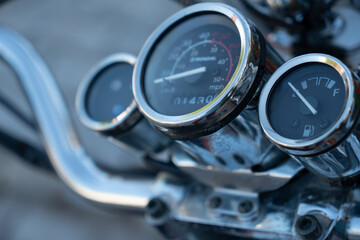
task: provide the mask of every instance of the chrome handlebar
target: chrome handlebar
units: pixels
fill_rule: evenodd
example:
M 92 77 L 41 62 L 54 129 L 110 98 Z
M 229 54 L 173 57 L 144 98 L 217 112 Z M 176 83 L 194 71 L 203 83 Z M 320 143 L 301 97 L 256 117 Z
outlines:
M 20 82 L 24 89 L 33 111 L 47 152 L 50 157 L 51 162 L 55 170 L 62 180 L 75 192 L 86 199 L 99 203 L 110 205 L 126 209 L 138 211 L 143 211 L 149 200 L 152 194 L 151 190 L 154 180 L 150 178 L 135 179 L 125 178 L 118 176 L 114 176 L 101 170 L 88 155 L 78 140 L 64 100 L 53 76 L 44 61 L 29 42 L 18 34 L 10 30 L 4 28 L 0 28 L 0 55 L 14 70 L 17 74 Z

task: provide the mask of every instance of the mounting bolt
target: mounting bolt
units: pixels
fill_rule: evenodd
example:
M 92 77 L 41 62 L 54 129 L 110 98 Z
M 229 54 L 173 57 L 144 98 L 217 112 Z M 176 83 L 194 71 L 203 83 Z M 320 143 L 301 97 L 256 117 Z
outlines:
M 219 207 L 220 207 L 221 203 L 222 203 L 222 199 L 220 197 L 216 196 L 214 197 L 213 197 L 209 200 L 208 205 L 209 208 L 215 209 Z
M 146 212 L 152 217 L 156 219 L 160 218 L 167 214 L 169 210 L 168 206 L 164 201 L 159 198 L 154 198 L 150 200 L 146 208 Z
M 238 206 L 238 211 L 243 214 L 245 214 L 251 212 L 253 210 L 254 206 L 253 202 L 249 200 L 243 200 L 245 201 L 241 201 Z
M 296 222 L 295 226 L 297 234 L 303 239 L 308 240 L 313 239 L 318 239 L 320 238 L 322 234 L 322 230 L 317 218 L 311 215 L 306 215 L 299 217 Z

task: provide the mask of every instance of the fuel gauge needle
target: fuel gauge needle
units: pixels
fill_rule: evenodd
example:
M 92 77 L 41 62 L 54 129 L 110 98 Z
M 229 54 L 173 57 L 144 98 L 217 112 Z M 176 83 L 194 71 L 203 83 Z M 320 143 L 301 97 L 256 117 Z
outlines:
M 173 80 L 189 76 L 201 73 L 206 72 L 206 66 L 198 68 L 183 72 L 168 76 L 163 78 L 155 79 L 154 82 L 155 84 L 160 83 L 166 81 Z
M 311 112 L 314 115 L 318 114 L 317 113 L 317 111 L 305 98 L 289 81 L 288 84 L 290 87 L 301 100 Z

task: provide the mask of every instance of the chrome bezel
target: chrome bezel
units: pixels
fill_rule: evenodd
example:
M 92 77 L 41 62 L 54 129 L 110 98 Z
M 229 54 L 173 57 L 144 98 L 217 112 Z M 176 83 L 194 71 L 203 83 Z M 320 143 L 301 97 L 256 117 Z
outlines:
M 147 40 L 140 53 L 135 68 L 133 78 L 133 87 L 134 95 L 140 110 L 150 121 L 162 131 L 174 138 L 179 137 L 169 134 L 174 129 L 182 129 L 188 127 L 200 126 L 203 128 L 211 127 L 232 113 L 230 112 L 226 113 L 226 116 L 214 117 L 216 111 L 230 105 L 236 105 L 244 99 L 251 86 L 244 90 L 240 87 L 241 83 L 245 78 L 244 76 L 248 66 L 256 67 L 258 64 L 258 59 L 254 60 L 256 58 L 250 53 L 254 44 L 260 44 L 254 40 L 254 29 L 236 9 L 224 4 L 218 3 L 201 3 L 186 8 L 178 12 L 170 17 L 157 28 Z M 148 104 L 142 86 L 144 70 L 145 66 L 153 48 L 166 32 L 170 28 L 190 16 L 194 16 L 206 13 L 216 13 L 227 17 L 234 22 L 239 32 L 241 43 L 241 48 L 239 53 L 240 57 L 239 62 L 233 75 L 226 87 L 213 101 L 201 108 L 191 113 L 177 116 L 170 116 L 158 113 Z M 246 77 L 249 80 L 254 81 L 256 71 L 252 71 L 255 72 L 254 76 Z M 242 91 L 242 95 L 238 94 Z M 200 121 L 205 119 L 207 121 Z
M 279 68 L 275 72 L 264 87 L 260 96 L 259 107 L 259 117 L 261 126 L 268 138 L 285 151 L 293 155 L 304 156 L 308 156 L 324 152 L 339 144 L 349 133 L 353 128 L 357 120 L 359 113 L 359 104 L 356 100 L 359 96 L 359 85 L 357 81 L 353 76 L 351 72 L 341 61 L 334 57 L 324 54 L 316 54 L 307 54 L 292 59 L 284 64 Z M 343 112 L 336 122 L 324 133 L 318 137 L 306 139 L 289 139 L 278 134 L 272 127 L 269 120 L 267 112 L 268 101 L 272 91 L 277 82 L 282 79 L 283 76 L 296 67 L 310 63 L 320 63 L 328 65 L 334 68 L 340 74 L 345 86 L 345 103 L 343 108 Z
M 80 84 L 76 97 L 76 108 L 81 122 L 88 128 L 95 131 L 101 132 L 105 132 L 116 131 L 121 132 L 126 131 L 141 119 L 141 115 L 137 107 L 137 104 L 135 100 L 132 100 L 131 104 L 121 114 L 114 118 L 109 121 L 105 121 L 103 122 L 92 119 L 89 115 L 86 109 L 86 97 L 89 87 L 97 75 L 104 69 L 115 63 L 126 63 L 134 66 L 136 61 L 136 56 L 128 53 L 118 53 L 111 55 L 102 60 L 93 67 L 85 77 Z

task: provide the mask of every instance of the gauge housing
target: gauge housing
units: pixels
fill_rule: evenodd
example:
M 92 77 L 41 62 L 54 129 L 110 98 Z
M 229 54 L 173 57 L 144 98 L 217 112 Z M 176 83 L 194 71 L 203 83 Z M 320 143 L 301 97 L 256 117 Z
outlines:
M 109 135 L 115 133 L 122 133 L 127 131 L 135 125 L 142 117 L 141 113 L 138 111 L 137 104 L 135 100 L 131 100 L 129 105 L 124 107 L 124 110 L 120 111 L 120 114 L 114 118 L 107 120 L 102 121 L 93 117 L 89 112 L 88 106 L 88 97 L 89 93 L 92 89 L 94 82 L 97 81 L 99 75 L 100 75 L 110 67 L 116 64 L 127 64 L 131 66 L 135 66 L 136 58 L 134 55 L 126 53 L 117 53 L 119 54 L 114 54 L 106 58 L 93 67 L 80 84 L 79 89 L 77 93 L 76 104 L 76 108 L 81 121 L 86 127 L 92 130 L 105 134 Z M 129 79 L 129 80 L 131 84 L 131 79 Z
M 133 79 L 133 87 L 134 95 L 140 110 L 151 123 L 162 132 L 172 138 L 178 140 L 184 140 L 191 139 L 211 134 L 218 130 L 230 122 L 249 104 L 256 92 L 261 81 L 261 77 L 256 77 L 258 73 L 262 72 L 265 65 L 265 53 L 266 46 L 263 38 L 253 26 L 235 9 L 224 4 L 216 3 L 200 3 L 184 9 L 175 14 L 169 18 L 155 30 L 146 42 L 140 53 L 134 72 Z M 213 13 L 223 15 L 232 21 L 237 28 L 241 43 L 239 50 L 239 61 L 231 78 L 226 86 L 219 95 L 206 105 L 197 110 L 187 114 L 174 116 L 162 114 L 154 110 L 148 102 L 144 90 L 144 73 L 145 69 L 153 50 L 161 39 L 175 26 L 181 22 L 191 19 L 192 17 L 209 13 Z
M 295 58 L 287 62 L 278 69 L 272 76 L 264 87 L 260 96 L 259 107 L 259 117 L 261 126 L 268 138 L 283 150 L 292 155 L 299 156 L 307 156 L 318 155 L 328 151 L 339 145 L 352 131 L 354 129 L 358 119 L 360 107 L 359 98 L 360 100 L 360 88 L 358 80 L 350 70 L 339 60 L 331 56 L 323 54 L 307 54 Z M 312 63 L 320 63 L 330 66 L 337 71 L 343 81 L 345 88 L 345 102 L 342 111 L 337 120 L 323 133 L 318 136 L 311 137 L 303 139 L 291 139 L 283 136 L 277 133 L 272 126 L 268 114 L 269 108 L 268 110 L 269 97 L 276 86 L 278 81 L 281 81 L 282 77 L 300 66 Z

